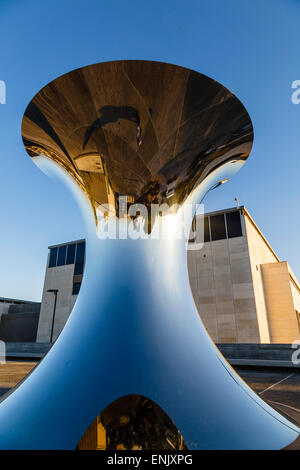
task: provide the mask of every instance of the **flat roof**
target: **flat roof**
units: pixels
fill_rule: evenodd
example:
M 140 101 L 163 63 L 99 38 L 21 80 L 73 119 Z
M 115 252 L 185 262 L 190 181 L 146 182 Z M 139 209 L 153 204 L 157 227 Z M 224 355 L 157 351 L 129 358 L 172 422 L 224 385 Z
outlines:
M 69 241 L 64 243 L 48 246 L 48 249 L 56 248 L 57 247 L 66 246 L 72 244 L 83 242 L 87 241 L 84 239 L 81 239 L 77 240 Z
M 11 303 L 28 304 L 32 304 L 41 303 L 39 302 L 31 301 L 27 300 L 11 298 L 0 297 L 0 303 Z
M 216 215 L 224 213 L 233 212 L 239 210 L 243 210 L 245 206 L 243 205 L 238 206 L 240 207 L 234 207 L 226 209 L 219 210 L 210 212 L 204 212 L 205 217 L 206 216 L 209 216 Z M 202 215 L 200 214 L 199 214 L 200 216 Z

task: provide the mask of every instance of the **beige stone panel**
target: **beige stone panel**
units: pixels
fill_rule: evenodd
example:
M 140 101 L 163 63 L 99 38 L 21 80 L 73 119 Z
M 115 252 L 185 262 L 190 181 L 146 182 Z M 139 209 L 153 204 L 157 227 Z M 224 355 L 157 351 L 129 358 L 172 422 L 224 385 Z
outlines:
M 227 265 L 219 266 L 214 266 L 214 268 L 213 270 L 215 275 L 224 274 L 230 275 L 231 269 L 230 271 L 230 266 L 228 263 Z
M 197 295 L 201 297 L 202 296 L 214 296 L 215 294 L 215 290 L 214 288 L 208 289 L 202 289 L 201 285 L 201 281 L 200 281 L 198 290 L 197 291 Z
M 234 333 L 231 337 L 230 334 L 226 335 L 228 334 L 222 335 L 224 334 L 219 333 L 218 338 L 218 343 L 222 344 L 223 343 L 237 343 L 237 339 L 235 335 Z
M 245 312 L 250 312 L 254 314 L 256 318 L 256 308 L 254 296 L 249 298 L 242 298 L 234 299 L 234 303 L 235 311 L 236 313 Z
M 198 299 L 199 304 L 215 304 L 215 296 L 200 296 L 199 294 Z
M 207 266 L 197 263 L 196 268 L 197 276 L 202 277 L 212 277 L 213 275 L 213 269 L 211 265 Z
M 250 322 L 258 328 L 257 318 L 256 313 L 248 312 L 239 312 L 235 314 L 236 321 L 248 321 Z
M 73 282 L 74 265 L 67 265 L 51 268 L 47 268 L 45 278 L 40 316 L 37 337 L 37 342 L 49 342 L 53 318 L 54 303 L 55 295 L 47 290 L 52 289 L 58 289 L 54 328 L 53 331 L 55 340 L 55 332 L 62 329 L 61 325 L 64 325 L 72 309 L 73 305 L 71 305 L 71 297 Z
M 190 277 L 189 279 L 190 285 L 193 295 L 196 295 L 198 287 L 198 281 L 197 277 Z
M 223 314 L 217 313 L 217 319 L 218 325 L 226 325 L 226 324 L 231 326 L 234 328 L 235 328 L 236 322 L 235 317 L 233 313 L 221 313 Z
M 211 248 L 212 252 L 215 252 L 219 250 L 225 252 L 223 251 L 228 249 L 228 246 L 227 239 L 222 239 L 220 240 L 216 240 L 211 242 Z
M 230 281 L 228 279 L 227 281 L 223 280 L 219 280 L 215 282 L 215 288 L 216 294 L 219 294 L 224 293 L 225 290 L 228 294 L 231 291 L 232 287 L 232 285 Z
M 213 290 L 215 285 L 214 282 L 214 281 L 212 276 L 204 276 L 202 277 L 197 279 L 197 282 L 198 288 L 202 290 L 211 289 Z
M 244 344 L 261 344 L 260 337 L 255 335 L 251 336 L 243 336 L 239 335 L 237 341 L 237 343 Z
M 207 331 L 213 342 L 216 343 L 218 342 L 217 330 L 213 328 L 207 328 Z
M 236 339 L 236 330 L 235 325 L 228 323 L 220 324 L 218 321 L 218 335 L 221 336 L 225 337 L 226 336 L 235 337 Z
M 218 273 L 214 272 L 213 276 L 214 276 L 215 281 L 222 282 L 224 282 L 223 281 L 227 283 L 227 282 L 231 282 L 231 277 L 230 273 L 227 272 L 223 273 Z
M 251 274 L 250 269 L 232 269 L 231 274 L 232 278 L 232 282 L 236 284 L 245 283 L 252 283 L 252 278 Z
M 265 301 L 265 295 L 261 273 L 260 265 L 269 262 L 277 263 L 277 258 L 257 227 L 246 214 L 244 218 L 246 236 L 249 253 L 250 264 L 257 314 L 257 319 L 259 327 L 260 339 L 262 343 L 270 343 L 270 335 L 267 311 Z
M 225 302 L 228 301 L 232 301 L 233 297 L 232 296 L 231 288 L 230 290 L 227 290 L 226 288 L 225 293 L 221 293 L 217 292 L 215 296 L 215 299 L 217 303 Z
M 196 274 L 196 258 L 191 256 L 188 256 L 188 260 L 187 262 L 189 275 L 190 275 L 195 272 Z
M 216 308 L 215 304 L 209 304 L 197 303 L 197 307 L 200 312 L 209 313 L 216 313 Z
M 231 255 L 237 253 L 248 251 L 247 248 L 247 244 L 244 236 L 242 237 L 237 237 L 228 239 L 228 249 Z
M 300 311 L 300 286 L 295 277 L 295 276 L 292 271 L 291 272 L 289 265 L 288 268 L 290 276 L 290 284 L 293 300 L 295 311 L 296 309 L 299 313 Z
M 248 259 L 249 261 L 249 255 L 248 250 L 246 251 L 242 251 L 238 252 L 230 253 L 230 260 L 243 259 Z
M 218 267 L 223 266 L 229 265 L 229 258 L 227 257 L 222 256 L 214 258 L 214 266 Z
M 249 270 L 250 272 L 250 265 L 249 258 L 244 256 L 245 257 L 234 258 L 230 258 L 231 269 L 238 269 Z
M 212 262 L 212 254 L 210 250 L 198 250 L 200 251 L 195 251 L 195 258 L 197 262 L 201 262 L 206 264 Z
M 236 299 L 245 298 L 249 298 L 254 297 L 254 295 L 252 283 L 236 283 L 232 285 L 233 291 L 233 297 Z
M 230 313 L 234 314 L 234 303 L 231 301 L 226 301 L 224 302 L 218 302 L 216 303 L 216 307 L 217 313 L 221 313 L 223 312 Z
M 296 340 L 300 339 L 298 322 L 296 317 L 292 293 L 290 285 L 290 279 L 288 267 L 286 262 L 278 262 L 276 263 L 267 263 L 261 266 L 264 290 L 270 330 L 271 342 L 280 343 L 291 343 Z
M 229 273 L 217 274 L 215 272 L 214 276 L 215 286 L 216 290 L 223 289 L 231 290 L 231 276 Z
M 189 272 L 189 279 L 191 282 L 192 278 L 193 280 L 197 280 L 198 275 L 197 272 L 196 268 L 194 269 L 190 269 Z

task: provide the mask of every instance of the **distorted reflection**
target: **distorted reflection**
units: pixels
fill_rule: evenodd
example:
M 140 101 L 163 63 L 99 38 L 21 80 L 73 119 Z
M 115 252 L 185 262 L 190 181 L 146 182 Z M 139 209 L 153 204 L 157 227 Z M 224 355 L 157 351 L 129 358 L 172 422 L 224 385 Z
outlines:
M 72 71 L 58 78 L 44 87 L 33 99 L 26 109 L 22 125 L 22 134 L 25 147 L 31 157 L 46 155 L 68 171 L 88 197 L 94 212 L 109 204 L 115 209 L 109 215 L 120 217 L 118 202 L 120 195 L 127 195 L 128 207 L 135 203 L 143 203 L 149 211 L 152 204 L 182 205 L 190 193 L 214 170 L 228 162 L 245 161 L 251 149 L 253 137 L 252 125 L 248 114 L 241 102 L 228 90 L 217 82 L 197 72 L 169 64 L 147 61 L 118 61 L 95 64 Z M 149 218 L 148 234 L 152 229 L 154 221 Z M 161 83 L 168 84 L 168 90 Z
M 165 412 L 156 404 L 150 399 L 137 395 L 128 395 L 115 401 L 106 408 L 92 423 L 81 439 L 77 447 L 78 450 L 140 450 L 144 449 L 159 450 L 185 450 L 187 448 L 180 433 Z

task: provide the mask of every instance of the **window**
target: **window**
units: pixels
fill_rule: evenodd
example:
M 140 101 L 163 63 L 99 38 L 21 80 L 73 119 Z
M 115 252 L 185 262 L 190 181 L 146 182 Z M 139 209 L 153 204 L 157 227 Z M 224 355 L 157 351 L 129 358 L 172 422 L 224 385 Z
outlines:
M 213 216 L 210 217 L 211 235 L 211 240 L 213 241 L 217 240 L 226 239 L 225 221 L 224 214 L 221 214 Z
M 69 244 L 67 248 L 67 255 L 66 264 L 73 264 L 75 259 L 75 252 L 76 244 Z
M 51 248 L 50 251 L 49 264 L 49 268 L 57 266 L 56 265 L 57 253 L 58 249 L 56 248 Z
M 75 264 L 74 271 L 74 275 L 78 275 L 83 274 L 84 267 L 84 263 L 82 262 L 76 262 Z
M 81 283 L 82 282 L 74 282 L 73 285 L 72 295 L 78 295 L 79 291 L 80 291 Z
M 66 255 L 66 251 L 67 247 L 66 245 L 59 247 L 57 261 L 57 266 L 61 266 L 65 264 Z
M 204 242 L 206 242 L 210 241 L 209 224 L 209 222 L 208 217 L 204 217 Z
M 76 257 L 76 262 L 84 262 L 85 250 L 85 242 L 81 242 L 77 244 Z
M 239 211 L 236 211 L 227 213 L 226 214 L 227 230 L 228 234 L 228 238 L 231 238 L 238 237 L 242 236 L 242 231 L 241 224 L 240 215 Z
M 85 250 L 85 242 L 81 242 L 77 244 L 76 253 L 76 258 L 74 270 L 74 275 L 84 274 L 83 273 L 84 268 Z
M 85 256 L 85 241 L 77 243 L 72 243 L 68 245 L 64 245 L 59 247 L 50 248 L 49 264 L 48 266 L 49 268 L 57 266 L 61 266 L 67 264 L 74 264 L 76 257 L 76 263 L 78 263 L 77 270 L 77 274 L 83 274 L 83 268 Z

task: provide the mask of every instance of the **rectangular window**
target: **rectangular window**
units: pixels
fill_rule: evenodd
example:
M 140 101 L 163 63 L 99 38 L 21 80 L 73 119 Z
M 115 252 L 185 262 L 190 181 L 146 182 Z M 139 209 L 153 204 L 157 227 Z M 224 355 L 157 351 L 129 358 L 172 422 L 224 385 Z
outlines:
M 204 217 L 204 242 L 209 242 L 210 240 L 209 226 L 209 222 L 208 217 Z
M 57 266 L 60 266 L 65 265 L 66 255 L 66 250 L 67 246 L 65 245 L 60 247 L 59 246 L 57 261 Z
M 49 264 L 49 268 L 57 266 L 56 265 L 57 253 L 58 249 L 56 248 L 51 248 L 50 251 Z
M 228 238 L 231 238 L 238 237 L 242 236 L 242 231 L 240 215 L 239 211 L 236 211 L 227 213 L 226 214 L 227 230 L 228 234 Z
M 76 282 L 72 284 L 74 285 L 73 286 L 72 295 L 78 295 L 79 291 L 80 291 L 81 283 L 82 282 Z
M 69 244 L 67 248 L 67 255 L 66 264 L 73 264 L 75 259 L 75 252 L 76 244 Z
M 224 239 L 226 239 L 225 221 L 224 214 L 218 214 L 220 215 L 215 215 L 210 217 L 211 235 L 211 237 L 212 241 Z
M 82 262 L 76 262 L 75 264 L 74 271 L 74 275 L 84 274 L 83 273 L 84 267 L 84 263 Z
M 79 242 L 81 243 L 77 243 L 76 258 L 76 263 L 79 262 L 84 262 L 85 252 L 85 242 Z

